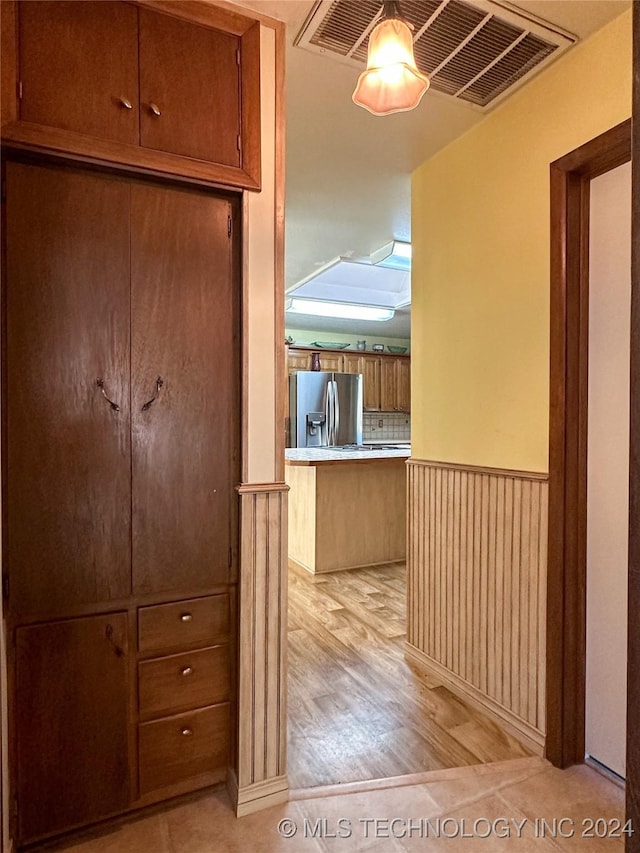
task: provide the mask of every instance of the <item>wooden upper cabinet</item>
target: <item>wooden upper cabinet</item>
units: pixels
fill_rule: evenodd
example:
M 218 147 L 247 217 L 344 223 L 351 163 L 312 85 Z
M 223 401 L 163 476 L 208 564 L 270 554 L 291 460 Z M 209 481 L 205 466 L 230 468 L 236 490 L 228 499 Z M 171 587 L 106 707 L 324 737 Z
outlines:
M 158 4 L 104 0 L 2 0 L 2 141 L 6 143 L 100 161 L 250 189 L 260 189 L 260 22 L 239 13 L 208 4 L 166 0 Z
M 238 167 L 240 163 L 240 39 L 236 36 L 140 8 L 139 14 L 140 74 L 140 141 L 143 146 L 195 158 Z
M 410 361 L 407 357 L 402 359 L 397 359 L 397 367 L 396 371 L 397 379 L 397 402 L 398 410 L 402 412 L 410 412 L 411 408 L 411 393 L 410 370 Z
M 386 358 L 381 359 L 380 403 L 381 411 L 391 411 L 410 412 L 410 361 L 406 358 Z
M 396 359 L 381 359 L 380 378 L 380 407 L 382 411 L 390 412 L 397 410 L 397 392 L 396 369 Z
M 365 411 L 379 411 L 381 407 L 380 390 L 381 363 L 382 359 L 377 356 L 362 356 L 362 362 L 363 384 L 363 407 Z
M 353 353 L 345 353 L 343 356 L 343 363 L 342 372 L 349 374 L 357 374 L 362 373 L 362 356 Z
M 138 60 L 137 11 L 135 7 L 122 2 L 104 2 L 33 0 L 20 4 L 19 25 L 19 64 L 22 95 L 19 102 L 19 114 L 22 121 L 132 144 L 138 143 Z
M 301 370 L 311 370 L 311 353 L 307 351 L 301 351 L 289 348 L 287 355 L 287 364 L 288 372 L 291 373 Z
M 342 372 L 343 368 L 343 355 L 340 353 L 326 353 L 320 352 L 320 367 L 322 371 Z
M 334 352 L 323 352 L 319 350 L 300 350 L 289 348 L 287 355 L 287 365 L 289 373 L 312 369 L 312 354 L 316 351 L 319 355 L 320 371 L 343 372 L 343 357 L 342 353 Z
M 387 355 L 363 354 L 353 352 L 343 353 L 333 351 L 325 352 L 319 351 L 321 370 L 363 375 L 363 411 L 410 412 L 410 358 Z M 297 349 L 289 348 L 287 357 L 288 373 L 311 369 L 312 349 Z

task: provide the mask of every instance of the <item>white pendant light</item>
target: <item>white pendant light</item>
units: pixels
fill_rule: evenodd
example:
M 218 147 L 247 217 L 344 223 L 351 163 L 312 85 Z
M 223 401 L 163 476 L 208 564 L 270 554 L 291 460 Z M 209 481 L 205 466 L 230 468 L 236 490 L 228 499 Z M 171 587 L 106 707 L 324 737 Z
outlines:
M 355 103 L 365 108 L 375 115 L 386 115 L 396 112 L 410 110 L 417 106 L 429 86 L 429 78 L 417 69 L 413 51 L 413 43 L 410 24 L 399 16 L 398 4 L 392 0 L 385 0 L 383 15 L 369 34 L 367 68 L 360 76 L 352 98 Z

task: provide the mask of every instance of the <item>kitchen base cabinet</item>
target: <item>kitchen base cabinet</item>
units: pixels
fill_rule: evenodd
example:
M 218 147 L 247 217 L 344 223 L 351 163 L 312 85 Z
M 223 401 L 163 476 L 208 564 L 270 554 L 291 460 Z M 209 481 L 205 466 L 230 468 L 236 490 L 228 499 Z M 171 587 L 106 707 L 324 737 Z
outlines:
M 32 840 L 94 821 L 125 809 L 131 798 L 129 775 L 129 666 L 127 613 L 118 612 L 17 628 L 16 634 L 15 696 L 14 713 L 16 732 L 19 837 L 24 841 Z
M 371 459 L 292 462 L 285 462 L 285 478 L 289 489 L 288 557 L 290 562 L 313 574 L 401 561 L 406 558 L 406 458 L 388 458 L 381 454 L 379 458 Z

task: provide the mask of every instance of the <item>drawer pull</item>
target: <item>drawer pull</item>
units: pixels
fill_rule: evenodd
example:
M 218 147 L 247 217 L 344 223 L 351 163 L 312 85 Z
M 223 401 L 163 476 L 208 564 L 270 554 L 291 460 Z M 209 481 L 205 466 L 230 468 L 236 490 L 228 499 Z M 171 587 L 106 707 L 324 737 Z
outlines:
M 194 619 L 193 618 L 192 614 L 187 612 L 188 613 L 185 613 L 181 614 L 180 618 L 181 622 L 186 623 L 190 622 Z
M 193 730 L 190 728 L 186 727 L 182 729 L 181 734 L 186 737 L 194 735 L 193 734 Z
M 193 670 L 191 666 L 187 666 L 181 669 L 181 675 L 187 677 L 185 676 L 190 676 L 193 672 Z

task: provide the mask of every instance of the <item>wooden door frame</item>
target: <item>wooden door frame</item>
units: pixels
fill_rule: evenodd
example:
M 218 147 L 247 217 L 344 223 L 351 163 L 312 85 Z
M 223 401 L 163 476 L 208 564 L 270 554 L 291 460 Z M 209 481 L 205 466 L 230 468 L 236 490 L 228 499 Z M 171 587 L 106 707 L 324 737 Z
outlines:
M 632 259 L 630 415 L 629 593 L 628 610 L 628 660 L 626 794 L 627 816 L 635 829 L 635 834 L 627 838 L 626 847 L 627 853 L 640 853 L 640 739 L 636 736 L 640 729 L 640 636 L 640 169 L 636 168 L 637 160 L 632 169 Z M 636 2 L 633 6 L 633 127 L 632 149 L 637 156 L 640 151 L 640 4 Z
M 587 442 L 589 254 L 589 198 L 592 179 L 631 160 L 631 120 L 627 120 L 552 163 L 550 168 L 551 210 L 551 296 L 549 508 L 548 573 L 547 584 L 546 756 L 555 766 L 564 767 L 584 761 L 585 723 Z

